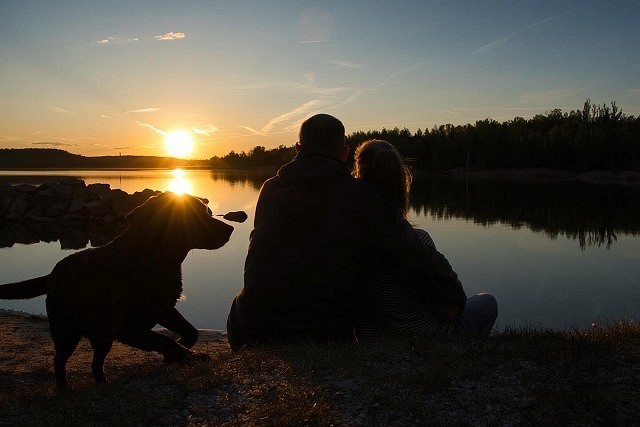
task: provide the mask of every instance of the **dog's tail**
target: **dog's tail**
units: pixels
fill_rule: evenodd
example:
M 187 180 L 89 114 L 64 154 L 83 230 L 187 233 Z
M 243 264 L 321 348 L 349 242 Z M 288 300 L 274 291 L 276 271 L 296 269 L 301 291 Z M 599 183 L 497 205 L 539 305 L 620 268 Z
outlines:
M 18 282 L 0 285 L 0 299 L 29 299 L 46 294 L 49 275 Z

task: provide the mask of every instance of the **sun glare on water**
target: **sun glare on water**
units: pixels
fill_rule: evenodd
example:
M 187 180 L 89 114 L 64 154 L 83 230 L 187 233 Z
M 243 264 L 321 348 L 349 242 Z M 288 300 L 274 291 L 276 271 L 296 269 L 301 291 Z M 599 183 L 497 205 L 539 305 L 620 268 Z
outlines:
M 174 193 L 179 194 L 191 194 L 192 190 L 191 185 L 189 181 L 185 176 L 185 171 L 181 169 L 177 169 L 172 171 L 173 178 L 168 186 L 168 190 Z
M 182 130 L 174 130 L 165 135 L 165 149 L 170 156 L 180 158 L 184 158 L 193 152 L 193 140 L 189 132 Z

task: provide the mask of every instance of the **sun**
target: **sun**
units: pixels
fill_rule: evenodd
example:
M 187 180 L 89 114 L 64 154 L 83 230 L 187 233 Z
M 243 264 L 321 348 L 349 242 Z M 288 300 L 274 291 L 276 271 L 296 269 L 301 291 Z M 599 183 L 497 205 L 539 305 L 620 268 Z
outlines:
M 173 157 L 182 158 L 187 156 L 193 152 L 193 140 L 189 132 L 182 130 L 175 130 L 166 134 L 165 139 L 165 148 L 169 155 Z

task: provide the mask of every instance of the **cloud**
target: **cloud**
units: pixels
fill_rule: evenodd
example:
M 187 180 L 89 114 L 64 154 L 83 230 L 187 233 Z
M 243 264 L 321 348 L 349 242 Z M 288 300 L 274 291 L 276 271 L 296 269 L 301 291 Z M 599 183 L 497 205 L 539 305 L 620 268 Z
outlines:
M 33 142 L 32 145 L 48 146 L 57 147 L 64 147 L 73 146 L 73 144 L 66 143 L 60 142 Z
M 359 63 L 354 62 L 346 60 L 332 60 L 327 62 L 330 64 L 335 65 L 346 68 L 355 69 L 360 69 L 365 68 L 365 64 Z
M 327 42 L 330 38 L 334 28 L 334 18 L 329 12 L 319 7 L 311 7 L 300 14 L 297 24 L 297 28 L 302 39 L 299 43 L 322 43 Z
M 267 136 L 266 135 L 265 133 L 254 129 L 248 126 L 240 125 L 237 126 L 248 131 L 253 135 L 263 136 Z
M 125 111 L 125 114 L 132 114 L 141 113 L 154 112 L 159 110 L 159 108 L 140 108 L 142 109 L 138 109 Z
M 168 32 L 161 35 L 154 36 L 155 39 L 160 41 L 169 40 L 176 40 L 183 39 L 186 37 L 184 32 Z
M 106 38 L 95 41 L 94 44 L 107 45 L 118 44 L 122 44 L 136 42 L 140 39 L 136 38 L 122 38 L 110 37 L 106 37 Z
M 219 129 L 214 125 L 210 124 L 198 127 L 192 127 L 192 131 L 197 134 L 203 135 L 209 137 L 213 134 L 217 132 Z
M 361 89 L 346 87 L 321 87 L 310 84 L 303 87 L 304 91 L 313 95 L 315 97 L 290 110 L 270 119 L 263 127 L 258 130 L 253 127 L 245 125 L 237 126 L 251 133 L 243 136 L 252 136 L 254 135 L 265 136 L 278 133 L 285 133 L 296 132 L 299 128 L 303 121 L 312 115 L 324 111 L 333 110 L 350 103 L 363 93 Z M 300 89 L 299 84 L 294 89 Z M 308 77 L 312 80 L 312 75 Z
M 70 111 L 65 109 L 58 106 L 54 106 L 50 107 L 51 110 L 62 114 L 74 114 Z
M 486 44 L 475 50 L 471 53 L 472 57 L 474 55 L 484 54 L 489 52 L 500 46 L 505 44 L 514 37 L 533 29 L 538 27 L 544 24 L 562 17 L 572 12 L 572 10 L 566 12 L 543 19 L 526 26 L 515 31 L 505 36 L 501 37 Z
M 290 120 L 295 117 L 303 116 L 314 110 L 315 107 L 319 104 L 319 100 L 311 100 L 293 110 L 280 115 L 270 120 L 261 130 L 262 133 L 269 133 L 273 128 L 276 124 Z
M 138 121 L 137 123 L 139 126 L 148 128 L 161 135 L 166 136 L 167 134 L 167 133 L 157 128 L 150 124 Z

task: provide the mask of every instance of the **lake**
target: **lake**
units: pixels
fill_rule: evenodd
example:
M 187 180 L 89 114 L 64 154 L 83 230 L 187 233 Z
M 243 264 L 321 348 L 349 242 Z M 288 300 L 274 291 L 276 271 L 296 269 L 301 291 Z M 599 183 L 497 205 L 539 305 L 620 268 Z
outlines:
M 485 291 L 495 295 L 499 303 L 498 328 L 528 326 L 563 329 L 588 327 L 592 324 L 640 317 L 640 189 L 636 186 L 598 185 L 569 181 L 537 182 L 478 179 L 469 181 L 444 177 L 415 179 L 410 220 L 416 226 L 427 230 L 460 277 L 468 295 Z M 214 214 L 223 214 L 229 211 L 244 210 L 250 217 L 244 224 L 231 223 L 236 230 L 223 248 L 214 251 L 192 250 L 183 264 L 183 275 L 185 300 L 178 302 L 178 309 L 198 328 L 225 329 L 226 317 L 231 301 L 242 285 L 243 266 L 259 188 L 268 175 L 248 172 L 207 170 L 128 170 L 123 171 L 64 171 L 28 172 L 0 171 L 0 182 L 36 184 L 65 177 L 77 177 L 90 183 L 106 183 L 130 193 L 149 188 L 155 190 L 179 190 L 207 198 Z M 17 281 L 49 273 L 55 263 L 75 251 L 62 249 L 59 242 L 45 243 L 16 244 L 9 248 L 0 248 L 0 283 Z M 44 296 L 32 300 L 16 301 L 0 301 L 0 307 L 39 314 L 45 312 Z

